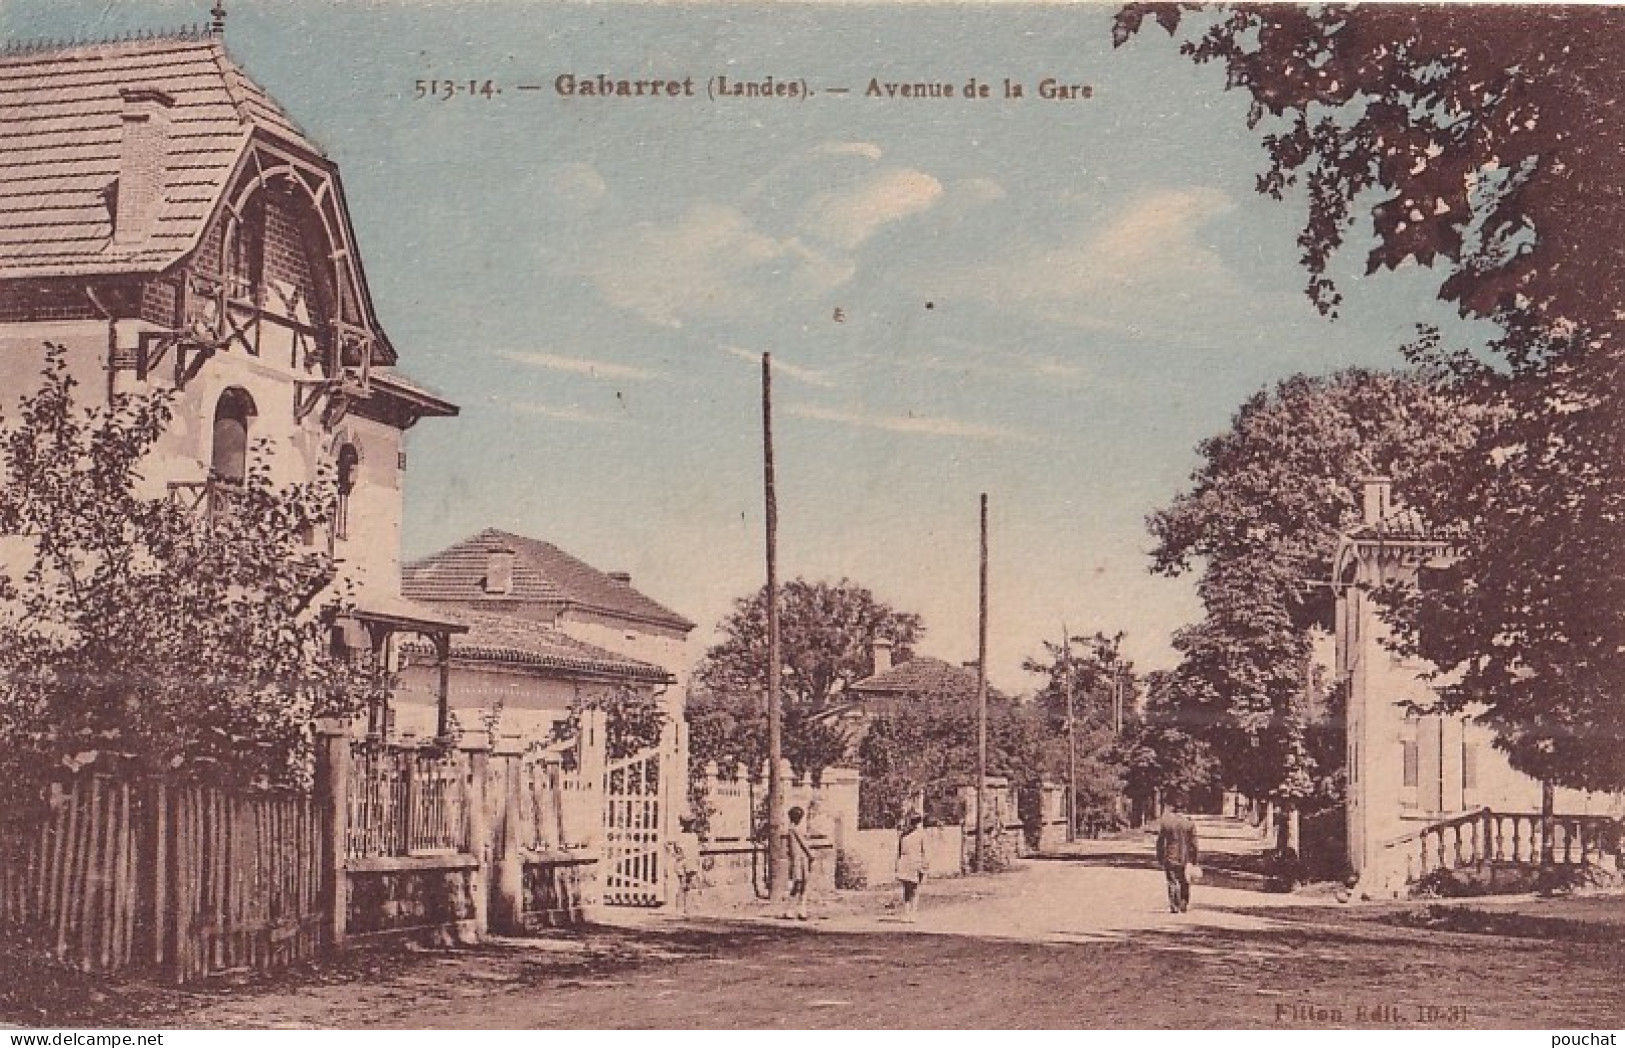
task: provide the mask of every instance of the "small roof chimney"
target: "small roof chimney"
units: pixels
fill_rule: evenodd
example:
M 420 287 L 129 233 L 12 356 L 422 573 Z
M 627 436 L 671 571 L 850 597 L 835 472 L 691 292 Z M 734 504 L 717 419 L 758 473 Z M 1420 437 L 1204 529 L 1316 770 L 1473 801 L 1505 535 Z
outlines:
M 486 593 L 492 595 L 506 595 L 512 592 L 513 571 L 516 553 L 513 549 L 499 547 L 488 550 L 486 572 L 482 587 Z
M 152 233 L 162 205 L 170 110 L 174 104 L 173 96 L 155 87 L 122 88 L 122 125 L 113 230 L 115 243 L 127 244 L 143 241 Z
M 630 586 L 631 582 L 631 573 L 623 571 L 612 571 L 605 574 L 613 581 L 621 585 Z
M 1362 523 L 1375 524 L 1388 516 L 1392 509 L 1391 478 L 1374 475 L 1360 478 L 1362 489 Z
M 894 642 L 888 638 L 878 637 L 873 640 L 871 647 L 872 661 L 872 675 L 878 675 L 888 671 L 893 668 L 893 658 Z

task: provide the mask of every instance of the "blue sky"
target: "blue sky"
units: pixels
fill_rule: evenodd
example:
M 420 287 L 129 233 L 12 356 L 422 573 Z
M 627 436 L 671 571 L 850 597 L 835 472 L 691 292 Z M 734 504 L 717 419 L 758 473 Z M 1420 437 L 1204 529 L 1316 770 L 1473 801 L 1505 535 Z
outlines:
M 1019 662 L 1061 629 L 1121 631 L 1141 668 L 1171 665 L 1170 632 L 1198 614 L 1190 582 L 1149 576 L 1144 515 L 1173 496 L 1193 468 L 1195 442 L 1224 428 L 1242 398 L 1291 371 L 1322 373 L 1350 364 L 1393 366 L 1417 322 L 1449 323 L 1429 274 L 1413 270 L 1364 280 L 1348 259 L 1343 318 L 1325 321 L 1304 298 L 1295 242 L 1301 205 L 1271 203 L 1252 191 L 1263 154 L 1220 70 L 1194 67 L 1157 34 L 1111 50 L 1109 6 L 644 5 L 236 0 L 226 31 L 230 50 L 340 164 L 374 298 L 407 372 L 463 405 L 460 419 L 426 422 L 411 434 L 406 553 L 419 556 L 493 524 L 557 543 L 700 622 L 700 639 L 762 576 L 758 354 L 774 353 L 783 573 L 856 580 L 927 620 L 925 651 L 957 662 L 975 655 L 977 495 L 992 500 L 992 680 L 1007 689 L 1029 686 Z M 210 0 L 5 0 L 0 25 L 6 38 L 88 36 L 205 21 Z M 550 85 L 563 74 L 695 78 L 696 99 L 559 98 Z M 996 86 L 990 99 L 867 99 L 868 80 L 964 82 L 972 76 Z M 705 100 L 705 80 L 715 75 L 807 81 L 808 100 Z M 415 80 L 493 80 L 496 98 L 415 99 Z M 1088 100 L 1039 100 L 1033 89 L 1046 76 L 1092 87 Z M 1022 101 L 999 98 L 1004 77 L 1026 85 Z

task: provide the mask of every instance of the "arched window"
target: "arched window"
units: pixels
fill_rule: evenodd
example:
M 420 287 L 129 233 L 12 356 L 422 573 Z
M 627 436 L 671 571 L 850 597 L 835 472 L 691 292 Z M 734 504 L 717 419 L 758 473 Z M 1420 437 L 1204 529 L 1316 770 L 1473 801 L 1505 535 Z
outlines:
M 225 391 L 218 401 L 214 416 L 211 461 L 211 479 L 239 483 L 245 479 L 250 420 L 257 414 L 253 400 L 246 391 L 234 387 Z
M 347 539 L 349 535 L 350 497 L 357 483 L 359 472 L 359 453 L 354 444 L 346 443 L 340 449 L 337 456 L 337 501 L 334 518 L 334 534 L 336 538 Z

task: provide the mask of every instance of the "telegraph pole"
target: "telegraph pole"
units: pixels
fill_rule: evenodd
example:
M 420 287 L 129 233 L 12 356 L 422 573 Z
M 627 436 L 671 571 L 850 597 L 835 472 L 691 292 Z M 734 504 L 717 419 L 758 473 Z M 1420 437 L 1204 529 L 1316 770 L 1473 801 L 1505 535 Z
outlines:
M 1116 664 L 1116 657 L 1114 652 L 1112 671 L 1112 687 L 1111 691 L 1113 707 L 1113 731 L 1114 737 L 1121 734 L 1123 715 L 1121 668 Z
M 1068 842 L 1076 841 L 1076 758 L 1074 692 L 1072 670 L 1070 659 L 1070 635 L 1063 621 L 1063 668 L 1066 705 L 1068 756 L 1068 791 L 1065 809 L 1068 821 L 1066 836 Z
M 762 404 L 764 465 L 766 590 L 765 594 L 768 637 L 768 656 L 766 692 L 769 744 L 767 865 L 770 897 L 775 903 L 784 897 L 786 874 L 783 841 L 787 834 L 784 787 L 782 776 L 782 713 L 780 704 L 781 644 L 777 568 L 777 514 L 771 402 L 771 355 L 765 352 L 762 356 Z
M 986 866 L 985 837 L 985 783 L 987 772 L 987 697 L 986 674 L 988 627 L 988 495 L 984 492 L 980 497 L 979 619 L 977 696 L 978 726 L 977 734 L 976 831 L 975 869 L 984 873 Z

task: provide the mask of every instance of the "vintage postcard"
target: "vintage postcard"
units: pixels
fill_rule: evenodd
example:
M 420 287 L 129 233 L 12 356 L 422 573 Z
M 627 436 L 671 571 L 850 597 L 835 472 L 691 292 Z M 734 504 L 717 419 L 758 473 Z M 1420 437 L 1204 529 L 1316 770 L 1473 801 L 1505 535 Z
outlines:
M 1621 241 L 1620 8 L 863 3 L 540 3 L 517 0 L 6 0 L 0 7 L 0 764 L 18 799 L 0 826 L 0 1022 L 35 1029 L 703 1028 L 1618 1029 L 1625 779 L 1625 563 L 1618 543 Z

